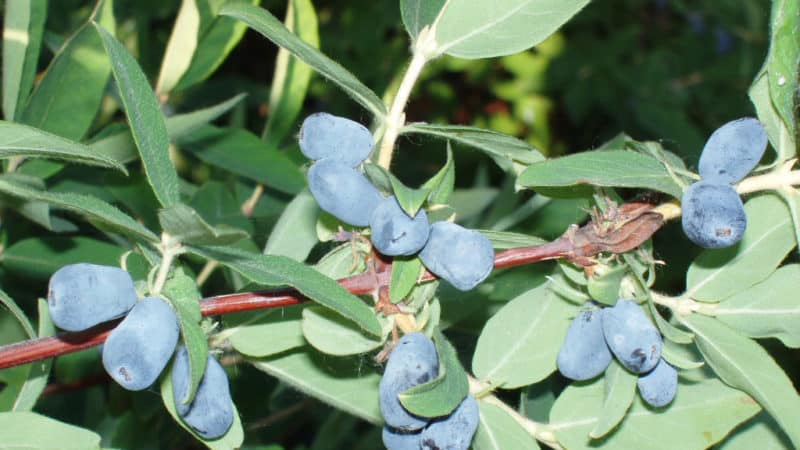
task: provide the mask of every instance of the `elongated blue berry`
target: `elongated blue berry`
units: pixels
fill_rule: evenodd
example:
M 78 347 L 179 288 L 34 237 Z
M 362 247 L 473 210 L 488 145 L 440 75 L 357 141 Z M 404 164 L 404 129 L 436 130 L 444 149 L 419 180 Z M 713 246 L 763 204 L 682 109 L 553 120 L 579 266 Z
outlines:
M 672 367 L 669 363 L 661 359 L 653 370 L 645 374 L 641 375 L 637 381 L 638 390 L 643 400 L 652 406 L 659 407 L 669 404 L 674 398 L 677 392 L 678 376 L 676 369 Z
M 234 415 L 228 379 L 224 369 L 210 354 L 207 358 L 205 371 L 192 402 L 188 404 L 181 403 L 189 388 L 190 378 L 188 354 L 185 346 L 181 345 L 176 353 L 172 371 L 173 396 L 178 414 L 196 432 L 205 439 L 215 439 L 225 434 L 233 423 Z
M 652 323 L 638 304 L 629 300 L 619 299 L 615 306 L 604 310 L 602 320 L 604 337 L 609 348 L 620 363 L 629 370 L 635 373 L 644 373 L 653 369 L 661 358 L 662 338 L 658 330 Z
M 714 131 L 703 148 L 699 162 L 699 173 L 703 179 L 720 183 L 733 184 L 737 183 L 756 167 L 763 155 L 768 141 L 763 125 L 757 120 L 753 118 L 742 118 L 727 123 Z
M 557 366 L 561 374 L 568 378 L 575 380 L 587 380 L 603 373 L 611 362 L 612 355 L 604 339 L 602 323 L 603 309 L 582 310 L 571 322 L 557 357 Z
M 52 275 L 49 282 L 48 297 L 49 312 L 53 321 L 58 327 L 70 331 L 78 331 L 86 329 L 103 322 L 123 316 L 136 304 L 137 296 L 131 276 L 125 270 L 115 267 L 83 263 L 66 265 Z
M 361 124 L 346 118 L 336 116 L 326 113 L 315 113 L 305 119 L 301 128 L 299 138 L 299 144 L 303 154 L 313 160 L 330 159 L 355 168 L 368 157 L 372 149 L 373 141 L 370 131 Z
M 460 290 L 465 291 L 472 289 L 489 276 L 494 264 L 494 253 L 491 243 L 488 238 L 476 231 L 470 230 L 450 222 L 437 222 L 432 224 L 427 242 L 419 255 L 423 263 L 430 271 Z
M 110 376 L 125 389 L 136 391 L 144 389 L 153 384 L 169 361 L 175 349 L 179 336 L 179 328 L 177 318 L 172 308 L 162 299 L 155 297 L 147 297 L 137 303 L 127 316 L 110 334 L 103 347 L 102 356 L 103 365 Z
M 420 432 L 411 432 L 403 433 L 386 426 L 384 426 L 382 433 L 382 440 L 387 450 L 420 450 Z
M 477 402 L 472 395 L 468 395 L 456 409 L 447 417 L 438 419 L 430 424 L 422 433 L 420 449 L 425 450 L 468 450 L 478 426 L 480 413 Z
M 701 181 L 691 185 L 684 193 L 682 199 L 682 228 L 689 239 L 696 244 L 705 248 L 719 248 L 731 246 L 738 242 L 743 236 L 747 223 L 747 217 L 740 197 L 731 185 L 705 181 Z
M 333 215 L 343 222 L 356 226 L 367 226 L 375 210 L 383 199 L 378 191 L 366 178 L 362 173 L 344 164 L 330 160 L 322 160 L 313 164 L 308 172 L 308 182 L 310 190 L 321 209 Z
M 371 232 L 371 240 L 380 253 L 390 256 L 409 255 L 414 255 L 422 249 L 428 238 L 430 226 L 425 211 L 420 209 L 413 219 L 402 209 L 394 195 L 384 199 L 375 210 L 370 222 Z
M 382 414 L 387 425 L 401 431 L 412 431 L 421 429 L 428 423 L 429 419 L 413 415 L 406 411 L 399 400 L 398 395 L 414 386 L 425 383 L 434 379 L 438 376 L 438 357 L 432 340 L 422 333 L 408 333 L 398 340 L 397 344 L 390 354 L 384 373 L 379 385 L 379 401 Z

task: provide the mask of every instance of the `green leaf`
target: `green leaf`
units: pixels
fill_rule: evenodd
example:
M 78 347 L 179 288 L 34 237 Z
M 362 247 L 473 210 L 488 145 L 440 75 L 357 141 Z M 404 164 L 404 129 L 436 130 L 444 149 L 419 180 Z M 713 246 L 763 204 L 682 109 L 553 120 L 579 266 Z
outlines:
M 422 206 L 430 193 L 430 189 L 423 187 L 417 189 L 413 189 L 406 186 L 396 177 L 392 174 L 388 173 L 393 193 L 397 199 L 402 209 L 411 217 L 415 217 L 419 210 Z
M 180 79 L 188 69 L 197 46 L 201 24 L 201 13 L 197 0 L 182 0 L 164 55 L 155 91 L 158 95 L 169 93 L 177 84 Z
M 291 194 L 296 194 L 305 187 L 305 178 L 297 166 L 285 153 L 272 148 L 268 148 L 264 142 L 252 133 L 240 128 L 230 129 L 217 128 L 212 126 L 205 126 L 179 140 L 178 144 L 181 148 L 190 152 L 205 162 L 261 183 L 269 187 Z
M 329 278 L 338 279 L 365 272 L 367 268 L 365 260 L 372 250 L 371 244 L 362 241 L 344 243 L 335 248 L 320 259 L 314 267 L 318 271 Z
M 91 431 L 61 422 L 33 412 L 0 412 L 0 448 L 7 449 L 43 450 L 47 449 L 72 450 L 85 450 L 100 449 L 100 436 Z
M 519 233 L 480 229 L 482 230 L 475 230 L 478 231 L 490 240 L 494 249 L 499 250 L 540 245 L 546 243 L 547 241 L 537 237 Z
M 413 414 L 424 417 L 436 417 L 448 415 L 460 404 L 469 392 L 469 384 L 466 373 L 460 363 L 455 349 L 438 329 L 434 333 L 433 337 L 439 360 L 439 374 L 435 379 L 413 387 L 399 394 L 399 399 L 403 407 Z
M 711 302 L 720 301 L 761 281 L 770 275 L 796 244 L 792 226 L 792 220 L 789 210 L 783 201 L 775 195 L 768 194 L 753 198 L 744 205 L 748 220 L 747 228 L 741 240 L 737 245 L 723 249 L 707 250 L 701 253 L 689 267 L 686 277 L 687 292 L 683 295 L 700 301 Z
M 247 313 L 232 314 L 224 316 L 225 326 L 225 333 L 234 349 L 243 354 L 252 357 L 261 358 L 274 355 L 306 345 L 301 324 L 301 314 L 306 305 L 298 305 L 284 308 Z
M 241 102 L 248 94 L 242 93 L 216 105 L 186 113 L 174 115 L 165 119 L 167 132 L 171 141 L 176 142 L 189 135 L 226 113 Z
M 216 17 L 206 26 L 202 26 L 198 44 L 192 56 L 191 64 L 173 91 L 183 90 L 200 82 L 210 77 L 213 73 L 222 63 L 228 55 L 239 42 L 247 29 L 246 25 L 228 17 Z M 211 14 L 217 14 L 220 1 L 203 0 L 212 9 Z M 249 4 L 256 5 L 260 4 L 260 0 L 246 0 Z
M 311 306 L 303 309 L 302 316 L 302 330 L 306 341 L 318 350 L 329 355 L 344 356 L 362 354 L 380 347 L 385 339 L 366 335 L 363 331 L 358 329 L 354 323 L 332 310 L 318 306 Z M 387 334 L 390 329 L 386 328 Z
M 280 48 L 275 63 L 275 68 L 270 89 L 269 108 L 269 116 L 262 137 L 269 148 L 277 148 L 286 136 L 294 130 L 296 120 L 301 110 L 308 88 L 312 73 L 311 68 L 291 55 L 285 48 Z M 290 0 L 288 4 L 285 22 L 286 28 L 296 34 L 298 38 L 315 48 L 319 48 L 319 41 L 317 15 L 311 0 Z
M 754 449 L 765 450 L 791 450 L 793 447 L 777 425 L 766 413 L 762 412 L 742 426 L 738 428 L 732 435 L 721 444 L 718 450 L 750 450 Z
M 731 296 L 713 310 L 713 315 L 722 322 L 752 338 L 774 337 L 780 339 L 787 347 L 800 348 L 800 305 L 797 301 L 797 294 L 800 290 L 800 264 L 790 264 L 781 267 L 764 281 Z
M 696 369 L 704 366 L 705 364 L 699 354 L 694 350 L 695 346 L 687 346 L 678 344 L 670 340 L 666 339 L 662 343 L 661 357 L 673 366 L 680 369 L 689 370 Z
M 714 318 L 693 314 L 685 319 L 684 323 L 694 332 L 697 346 L 709 365 L 724 382 L 749 394 L 772 415 L 796 446 L 800 445 L 800 417 L 797 413 L 800 409 L 800 398 L 791 381 L 769 354 L 757 343 L 739 334 Z
M 682 189 L 673 179 L 662 163 L 650 156 L 630 151 L 618 150 L 584 152 L 533 164 L 523 171 L 516 181 L 521 186 L 535 189 L 587 185 L 615 187 L 641 188 L 654 190 L 666 193 L 676 198 L 682 198 Z
M 338 409 L 376 425 L 383 422 L 378 403 L 378 386 L 381 376 L 370 367 L 363 364 L 363 359 L 359 357 L 349 358 L 331 358 L 308 347 L 294 351 L 271 358 L 249 361 L 253 366 L 282 381 L 305 394 L 316 398 Z
M 193 209 L 186 205 L 178 203 L 159 211 L 158 217 L 163 230 L 182 243 L 200 245 L 229 245 L 248 237 L 247 232 L 225 225 L 211 226 Z
M 477 149 L 491 156 L 498 165 L 505 170 L 511 171 L 515 163 L 528 165 L 545 160 L 543 155 L 531 145 L 512 136 L 497 132 L 476 127 L 455 125 L 440 125 L 421 123 L 414 123 L 406 126 L 402 129 L 402 133 L 412 133 L 423 134 L 450 140 Z
M 783 121 L 775 107 L 770 96 L 769 80 L 765 68 L 763 68 L 756 76 L 748 92 L 749 97 L 755 108 L 758 117 L 765 129 L 772 147 L 777 155 L 777 160 L 785 160 L 793 156 L 796 151 L 796 147 L 795 138 L 791 136 Z
M 438 15 L 446 0 L 401 0 L 400 5 L 402 21 L 411 38 L 415 41 L 419 34 L 425 26 L 432 24 Z
M 461 0 L 446 0 L 437 16 L 431 14 L 430 7 L 416 7 L 421 16 L 428 20 L 435 17 L 431 25 L 435 39 L 435 55 L 447 54 L 468 59 L 487 58 L 512 54 L 528 49 L 544 40 L 588 4 L 590 0 L 506 0 L 501 3 L 489 1 Z M 423 3 L 421 0 L 412 3 Z
M 423 184 L 422 188 L 429 191 L 427 199 L 430 204 L 446 204 L 450 196 L 454 192 L 455 176 L 455 166 L 452 154 L 452 149 L 448 140 L 447 147 L 447 160 L 444 166 L 431 178 Z
M 272 229 L 264 249 L 264 254 L 285 256 L 301 262 L 305 260 L 318 241 L 316 229 L 317 218 L 320 211 L 316 201 L 307 189 L 304 189 L 288 204 Z
M 796 98 L 798 87 L 800 52 L 800 5 L 794 0 L 776 0 L 772 6 L 771 29 L 771 40 L 769 52 L 765 63 L 765 67 L 769 85 L 769 91 L 772 102 L 789 134 L 793 139 L 797 134 Z M 787 156 L 795 156 L 796 151 Z
M 161 376 L 160 391 L 162 400 L 168 412 L 179 425 L 194 436 L 194 438 L 203 443 L 209 448 L 213 450 L 228 450 L 240 448 L 244 440 L 244 432 L 239 414 L 235 404 L 233 404 L 233 414 L 234 420 L 229 430 L 222 436 L 213 440 L 206 440 L 195 432 L 192 428 L 185 424 L 177 413 L 174 399 L 172 383 L 172 366 L 171 364 L 169 370 Z
M 638 376 L 628 371 L 614 359 L 611 364 L 605 372 L 604 380 L 604 399 L 602 408 L 603 412 L 595 426 L 589 434 L 590 437 L 595 439 L 603 437 L 614 429 L 624 418 L 636 395 L 637 382 Z
M 186 248 L 191 252 L 208 259 L 216 260 L 253 282 L 269 286 L 287 285 L 293 287 L 311 299 L 341 314 L 357 323 L 362 329 L 375 336 L 381 336 L 383 331 L 381 325 L 371 308 L 340 285 L 335 281 L 321 274 L 312 268 L 291 259 L 280 256 L 255 254 L 233 248 L 215 247 L 190 247 Z
M 97 222 L 127 235 L 151 242 L 159 242 L 158 237 L 149 230 L 115 207 L 103 201 L 91 196 L 71 193 L 57 193 L 37 190 L 22 182 L 25 178 L 18 175 L 11 174 L 0 177 L 0 192 L 24 199 L 32 199 L 45 202 L 57 208 L 72 211 L 85 216 L 88 220 Z
M 535 440 L 517 421 L 501 408 L 483 401 L 479 401 L 480 415 L 480 422 L 471 446 L 476 450 L 502 450 L 515 449 L 536 450 L 540 448 Z
M 384 117 L 386 113 L 385 106 L 378 96 L 340 65 L 323 54 L 311 45 L 298 38 L 277 19 L 266 10 L 255 6 L 237 2 L 231 2 L 224 4 L 220 11 L 220 15 L 232 17 L 243 22 L 279 46 L 287 50 L 325 77 L 337 85 L 355 100 L 378 118 Z
M 27 380 L 22 387 L 13 406 L 13 411 L 28 411 L 32 410 L 45 387 L 49 377 L 53 359 L 49 358 L 31 363 Z M 37 303 L 39 318 L 38 337 L 45 337 L 54 335 L 56 332 L 55 327 L 49 315 L 49 307 L 47 301 L 43 299 L 39 299 Z
M 105 49 L 112 63 L 112 71 L 117 84 L 124 109 L 149 182 L 161 205 L 166 207 L 180 202 L 177 173 L 169 157 L 169 143 L 166 126 L 159 105 L 146 77 L 134 58 L 120 42 L 101 25 L 95 23 L 95 27 L 101 38 Z
M 10 296 L 2 290 L 0 290 L 0 303 L 8 309 L 26 333 L 29 339 L 35 338 L 36 334 L 30 321 L 22 310 Z
M 127 173 L 125 167 L 119 162 L 99 152 L 93 148 L 29 126 L 0 120 L 0 158 L 21 157 L 46 158 L 111 168 Z
M 174 308 L 179 321 L 183 343 L 186 347 L 188 355 L 190 379 L 189 390 L 181 401 L 184 404 L 188 404 L 193 400 L 204 373 L 208 354 L 208 346 L 206 337 L 199 323 L 202 318 L 200 308 L 200 301 L 202 297 L 196 285 L 195 280 L 185 274 L 181 268 L 176 268 L 165 283 L 162 293 Z
M 587 287 L 588 293 L 592 298 L 606 305 L 614 305 L 620 297 L 620 287 L 625 276 L 629 273 L 627 265 L 621 264 L 602 273 L 595 272 L 593 276 L 589 278 Z
M 104 95 L 111 68 L 108 60 L 104 55 L 102 42 L 88 21 L 70 37 L 57 52 L 31 96 L 21 116 L 21 121 L 29 125 L 71 140 L 80 141 L 89 129 L 96 116 Z M 115 29 L 112 0 L 100 0 L 88 20 L 98 22 L 108 29 Z
M 562 392 L 551 411 L 550 426 L 555 433 L 559 443 L 571 450 L 604 448 L 609 449 L 690 450 L 706 449 L 724 438 L 740 423 L 755 415 L 761 408 L 744 393 L 729 387 L 715 379 L 690 384 L 679 384 L 677 396 L 669 406 L 656 409 L 649 407 L 637 396 L 624 421 L 613 433 L 601 440 L 593 440 L 587 435 L 603 418 L 604 384 L 600 379 L 588 385 L 573 383 Z
M 416 285 L 423 268 L 421 260 L 414 255 L 413 257 L 393 257 L 391 277 L 389 288 L 389 298 L 392 303 L 398 303 L 405 299 Z
M 6 2 L 5 7 L 3 30 L 2 67 L 2 104 L 3 116 L 10 121 L 15 119 L 20 106 L 24 105 L 34 83 L 47 10 L 47 0 L 21 0 Z
M 549 287 L 551 283 L 547 283 L 538 286 L 511 300 L 489 319 L 480 334 L 472 362 L 473 372 L 478 379 L 489 382 L 494 386 L 510 389 L 538 382 L 544 379 L 556 370 L 556 358 L 571 320 L 578 311 L 578 306 L 563 299 Z

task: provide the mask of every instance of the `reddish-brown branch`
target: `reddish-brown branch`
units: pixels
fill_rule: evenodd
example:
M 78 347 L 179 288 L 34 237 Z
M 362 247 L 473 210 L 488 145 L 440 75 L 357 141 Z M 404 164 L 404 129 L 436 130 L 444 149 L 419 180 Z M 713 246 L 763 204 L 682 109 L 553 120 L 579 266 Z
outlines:
M 650 237 L 661 225 L 660 215 L 650 212 L 648 208 L 644 208 L 632 217 L 621 215 L 613 227 L 598 228 L 593 222 L 580 228 L 572 228 L 555 241 L 535 246 L 511 249 L 496 254 L 494 267 L 498 269 L 523 265 L 551 259 L 566 258 L 584 264 L 599 252 L 621 253 L 636 247 Z M 85 331 L 60 333 L 55 336 L 24 341 L 0 347 L 0 369 L 6 368 L 71 353 L 102 344 L 119 320 L 103 323 Z M 205 298 L 201 302 L 201 312 L 203 316 L 213 316 L 239 312 L 282 307 L 299 304 L 309 300 L 293 288 L 280 288 L 275 290 L 224 295 Z M 370 294 L 390 284 L 391 264 L 380 260 L 375 260 L 375 270 L 338 280 L 340 285 L 355 295 Z M 426 270 L 419 281 L 430 281 L 437 277 Z

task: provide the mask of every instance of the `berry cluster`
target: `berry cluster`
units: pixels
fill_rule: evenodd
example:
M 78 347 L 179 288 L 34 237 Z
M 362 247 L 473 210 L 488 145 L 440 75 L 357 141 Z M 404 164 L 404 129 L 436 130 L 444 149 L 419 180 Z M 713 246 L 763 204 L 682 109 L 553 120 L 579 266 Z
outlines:
M 426 212 L 421 208 L 413 218 L 405 212 L 394 195 L 385 198 L 357 167 L 368 157 L 373 145 L 372 137 L 368 129 L 354 121 L 324 113 L 317 113 L 306 117 L 300 130 L 299 143 L 302 153 L 314 161 L 307 174 L 309 188 L 321 209 L 350 225 L 371 228 L 371 242 L 379 252 L 388 256 L 409 256 L 418 254 L 421 261 L 430 271 L 460 290 L 470 290 L 486 278 L 493 268 L 494 254 L 490 241 L 480 233 L 449 222 L 429 223 Z
M 383 441 L 388 450 L 423 450 L 446 449 L 451 450 L 468 449 L 478 425 L 479 413 L 477 401 L 471 395 L 467 395 L 457 408 L 447 416 L 433 419 L 415 416 L 407 411 L 399 401 L 399 394 L 415 386 L 435 379 L 438 375 L 439 362 L 434 343 L 424 334 L 417 332 L 404 335 L 390 354 L 385 371 L 379 386 L 380 406 L 386 425 L 383 430 Z
M 703 148 L 699 162 L 699 173 L 702 180 L 691 185 L 684 193 L 682 199 L 682 228 L 691 241 L 705 248 L 719 248 L 731 246 L 740 240 L 745 230 L 747 222 L 745 211 L 740 197 L 733 186 L 744 178 L 759 162 L 766 148 L 767 136 L 762 124 L 754 118 L 743 118 L 726 123 L 715 131 L 708 140 Z
M 586 309 L 580 312 L 569 326 L 563 343 L 557 358 L 557 366 L 561 374 L 573 380 L 587 380 L 602 374 L 611 363 L 612 355 L 629 371 L 639 375 L 637 384 L 640 395 L 647 403 L 655 407 L 664 406 L 671 402 L 677 392 L 677 371 L 661 357 L 662 337 L 640 306 L 631 300 L 619 299 L 613 307 L 597 309 Z
M 102 362 L 107 373 L 123 388 L 134 391 L 146 389 L 155 382 L 171 359 L 179 340 L 179 326 L 177 317 L 170 304 L 160 297 L 149 297 L 139 300 L 131 277 L 125 270 L 115 267 L 82 263 L 64 266 L 53 274 L 49 283 L 48 302 L 51 318 L 58 327 L 71 331 L 82 331 L 103 322 L 126 316 L 109 335 L 102 349 Z M 209 356 L 204 374 L 193 401 L 189 404 L 181 404 L 190 386 L 188 353 L 182 344 L 177 351 L 172 373 L 173 393 L 178 413 L 189 426 L 206 439 L 214 439 L 225 434 L 233 422 L 233 412 L 227 377 L 223 369 L 215 359 Z

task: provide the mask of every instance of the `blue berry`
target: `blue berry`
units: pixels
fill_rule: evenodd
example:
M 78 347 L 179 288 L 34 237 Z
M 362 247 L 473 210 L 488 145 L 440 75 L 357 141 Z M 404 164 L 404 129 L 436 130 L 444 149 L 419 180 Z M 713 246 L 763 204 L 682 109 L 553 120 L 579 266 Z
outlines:
M 190 376 L 188 354 L 185 346 L 181 345 L 177 350 L 172 370 L 173 396 L 177 411 L 184 421 L 198 434 L 206 439 L 217 439 L 226 433 L 233 423 L 234 415 L 227 374 L 218 361 L 209 355 L 207 358 L 205 371 L 192 402 L 188 404 L 181 403 L 189 388 Z
M 725 184 L 717 184 L 711 181 L 701 181 L 691 185 L 684 193 L 682 199 L 682 216 L 681 221 L 684 232 L 691 241 L 704 248 L 719 248 L 731 246 L 738 242 L 743 236 L 747 223 L 747 219 L 741 199 L 731 185 Z
M 375 210 L 383 199 L 378 191 L 366 178 L 362 173 L 344 164 L 331 160 L 322 160 L 313 164 L 308 172 L 308 182 L 311 192 L 321 209 L 333 215 L 343 222 L 356 226 L 367 226 Z
M 331 159 L 354 168 L 362 163 L 370 154 L 373 146 L 373 139 L 369 130 L 361 124 L 351 120 L 326 113 L 317 113 L 309 116 L 305 119 L 301 128 L 299 138 L 299 143 L 302 153 L 311 160 Z
M 405 256 L 414 255 L 422 249 L 428 238 L 430 226 L 425 211 L 420 209 L 413 219 L 402 209 L 394 195 L 383 200 L 374 212 L 370 222 L 371 232 L 371 240 L 380 253 L 389 256 L 396 256 L 401 255 Z
M 52 320 L 58 327 L 70 331 L 78 331 L 86 329 L 103 322 L 123 316 L 136 304 L 137 296 L 131 276 L 124 270 L 117 267 L 81 263 L 63 266 L 50 277 L 48 293 L 48 305 Z
M 103 347 L 102 354 L 103 365 L 110 376 L 125 389 L 136 391 L 144 389 L 153 384 L 169 361 L 175 349 L 179 336 L 178 320 L 172 308 L 162 299 L 155 297 L 147 297 L 137 303 L 127 316 L 110 334 Z
M 621 364 L 629 370 L 635 373 L 644 373 L 653 369 L 661 358 L 662 336 L 646 315 L 640 306 L 630 300 L 619 299 L 615 306 L 604 310 L 602 320 L 603 332 L 607 345 Z
M 404 409 L 398 398 L 399 394 L 417 385 L 425 383 L 434 379 L 438 376 L 438 358 L 435 347 L 430 338 L 419 332 L 405 334 L 397 343 L 389 356 L 385 371 L 379 385 L 379 401 L 382 414 L 387 425 L 400 431 L 413 431 L 421 429 L 430 422 L 427 418 L 419 417 L 411 414 Z
M 602 323 L 603 309 L 582 310 L 570 324 L 557 358 L 557 366 L 561 374 L 568 378 L 575 380 L 588 380 L 604 372 L 612 360 L 612 355 L 604 339 Z
M 427 269 L 460 290 L 465 291 L 472 289 L 489 276 L 494 264 L 494 253 L 491 243 L 488 238 L 476 231 L 470 230 L 450 222 L 435 222 L 431 227 L 427 243 L 418 255 Z
M 703 148 L 699 162 L 699 173 L 703 179 L 720 183 L 733 184 L 737 183 L 756 167 L 763 155 L 768 141 L 766 133 L 761 123 L 753 118 L 742 118 L 727 123 L 716 130 L 710 137 Z
M 382 440 L 387 450 L 420 450 L 420 436 L 419 432 L 402 433 L 389 427 L 384 426 L 382 433 Z
M 448 416 L 431 423 L 422 433 L 420 450 L 467 450 L 470 446 L 479 422 L 479 408 L 477 402 L 472 395 L 468 395 L 456 409 Z
M 674 398 L 677 392 L 678 378 L 676 369 L 662 359 L 652 371 L 639 377 L 637 384 L 640 395 L 645 402 L 655 407 L 661 407 L 670 403 Z

